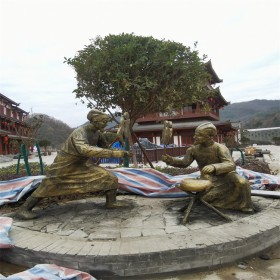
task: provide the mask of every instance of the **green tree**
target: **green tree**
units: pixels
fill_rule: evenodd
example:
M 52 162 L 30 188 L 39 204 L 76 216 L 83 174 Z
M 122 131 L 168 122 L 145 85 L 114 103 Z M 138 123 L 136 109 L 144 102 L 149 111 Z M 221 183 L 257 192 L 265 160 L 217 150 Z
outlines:
M 108 131 L 104 133 L 105 140 L 106 140 L 108 144 L 113 144 L 116 140 L 117 142 L 117 134 L 112 132 L 108 132 Z
M 240 142 L 241 146 L 245 146 L 249 144 L 250 144 L 250 139 L 248 134 L 248 130 L 244 129 L 244 128 L 242 125 L 240 128 Z
M 205 86 L 209 78 L 204 66 L 204 62 L 205 56 L 201 59 L 196 48 L 196 42 L 192 51 L 190 47 L 186 47 L 182 44 L 170 41 L 153 39 L 153 37 L 145 37 L 122 33 L 119 35 L 109 35 L 102 38 L 99 36 L 91 40 L 91 44 L 80 50 L 74 58 L 65 58 L 65 63 L 73 67 L 76 72 L 77 87 L 74 91 L 76 98 L 81 99 L 82 103 L 87 103 L 88 107 L 94 107 L 98 109 L 110 111 L 112 109 L 120 108 L 122 112 L 128 112 L 131 119 L 131 128 L 137 119 L 149 113 L 160 112 L 169 112 L 173 109 L 181 108 L 185 105 L 202 100 L 207 97 L 210 93 Z
M 241 135 L 241 144 L 244 145 L 248 145 L 250 142 L 250 138 L 247 137 L 243 135 L 242 137 Z
M 47 151 L 47 147 L 51 145 L 51 142 L 49 140 L 45 139 L 39 141 L 39 145 L 40 147 L 44 147 L 44 148 L 45 153 Z
M 226 136 L 225 137 L 224 141 L 226 146 L 229 148 L 235 148 L 237 147 L 237 143 L 235 137 L 235 133 L 234 131 L 232 132 L 228 132 Z
M 276 136 L 271 139 L 274 141 L 275 145 L 280 145 L 280 137 L 278 137 Z

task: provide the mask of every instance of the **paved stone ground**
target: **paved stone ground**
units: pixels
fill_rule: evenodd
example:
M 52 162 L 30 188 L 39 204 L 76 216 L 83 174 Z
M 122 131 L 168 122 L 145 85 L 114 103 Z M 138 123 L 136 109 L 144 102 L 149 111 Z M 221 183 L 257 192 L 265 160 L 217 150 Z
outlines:
M 148 198 L 132 195 L 122 195 L 117 198 L 129 202 L 130 207 L 128 208 L 109 210 L 105 208 L 105 198 L 101 197 L 89 198 L 77 201 L 71 201 L 64 203 L 52 203 L 46 209 L 35 208 L 35 211 L 41 216 L 37 219 L 29 221 L 18 221 L 15 215 L 13 225 L 22 228 L 53 235 L 68 236 L 72 238 L 81 238 L 88 241 L 97 240 L 115 240 L 119 238 L 161 236 L 200 229 L 206 229 L 216 226 L 225 224 L 225 220 L 203 205 L 199 204 L 195 206 L 191 212 L 190 218 L 190 222 L 185 226 L 181 224 L 183 213 L 180 209 L 187 204 L 188 198 L 170 199 L 158 199 Z M 260 197 L 253 197 L 254 204 L 259 213 L 270 207 L 274 202 L 278 204 L 278 200 L 267 199 Z M 221 211 L 227 215 L 234 221 L 251 216 L 237 211 Z
M 38 263 L 52 263 L 89 272 L 98 277 L 115 279 L 119 277 L 171 272 L 186 271 L 194 269 L 203 269 L 229 263 L 264 250 L 280 241 L 280 200 L 253 196 L 253 201 L 258 212 L 252 215 L 248 215 L 235 211 L 222 211 L 232 218 L 233 222 L 225 222 L 220 216 L 201 205 L 196 205 L 190 216 L 190 221 L 185 227 L 181 223 L 183 214 L 180 210 L 186 203 L 187 199 L 154 199 L 141 197 L 133 195 L 120 195 L 117 199 L 129 201 L 130 208 L 106 210 L 104 197 L 97 197 L 63 203 L 52 203 L 47 206 L 35 208 L 36 212 L 40 215 L 38 219 L 30 221 L 18 221 L 15 216 L 11 234 L 15 247 L 6 251 L 1 257 L 5 261 L 30 267 Z

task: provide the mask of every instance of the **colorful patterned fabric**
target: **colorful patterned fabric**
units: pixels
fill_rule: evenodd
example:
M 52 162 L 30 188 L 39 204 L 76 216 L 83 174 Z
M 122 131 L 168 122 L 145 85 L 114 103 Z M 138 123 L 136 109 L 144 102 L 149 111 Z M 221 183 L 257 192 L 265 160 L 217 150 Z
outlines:
M 171 176 L 160 172 L 154 169 L 150 168 L 134 169 L 136 168 L 119 168 L 115 169 L 108 169 L 118 177 L 120 190 L 149 197 L 165 197 L 169 198 L 186 196 L 187 194 L 176 187 L 181 180 L 185 178 L 196 178 L 200 175 L 200 171 L 187 175 Z M 24 177 L 9 181 L 4 181 L 0 182 L 0 205 L 7 203 L 17 202 L 21 198 L 27 193 L 36 188 L 45 176 L 39 175 L 41 176 L 36 176 Z M 250 181 L 252 190 L 266 190 L 272 185 L 280 185 L 280 177 L 276 176 L 252 171 L 237 167 L 236 172 Z
M 168 198 L 173 197 L 183 197 L 188 195 L 176 187 L 181 180 L 187 178 L 196 178 L 200 176 L 200 172 L 196 172 L 191 174 L 186 175 L 172 176 L 162 173 L 154 169 L 148 168 L 139 169 L 127 168 L 118 168 L 111 171 L 118 177 L 119 189 L 122 190 L 149 197 L 164 197 Z M 270 185 L 280 185 L 280 177 L 272 175 L 255 172 L 241 168 L 242 167 L 237 167 L 236 171 L 240 175 L 244 177 L 250 181 L 252 190 L 264 190 L 268 189 Z
M 9 237 L 8 236 L 9 232 L 11 228 L 12 222 L 12 218 L 6 217 L 0 217 L 0 249 L 7 248 L 8 248 L 12 247 L 12 243 Z
M 120 190 L 141 195 L 149 197 L 164 197 L 168 198 L 177 197 L 183 197 L 187 195 L 185 192 L 176 187 L 181 180 L 185 178 L 194 178 L 198 177 L 200 173 L 198 172 L 187 175 L 175 176 L 171 176 L 167 174 L 162 173 L 154 169 L 150 168 L 137 169 L 129 168 L 120 168 L 111 170 L 118 178 L 119 188 Z
M 7 203 L 11 203 L 19 201 L 25 194 L 35 189 L 45 176 L 41 175 L 39 176 L 34 176 L 24 177 L 12 180 L 6 181 L 0 181 L 0 205 L 6 204 Z
M 280 187 L 280 177 L 278 176 L 263 173 L 255 172 L 250 170 L 244 169 L 238 166 L 236 170 L 239 175 L 249 180 L 251 184 L 251 189 L 254 190 L 266 190 L 271 185 L 279 185 Z
M 28 270 L 9 276 L 3 279 L 12 280 L 96 280 L 96 278 L 92 277 L 90 274 L 76 270 L 57 266 L 58 265 L 50 264 L 39 264 Z

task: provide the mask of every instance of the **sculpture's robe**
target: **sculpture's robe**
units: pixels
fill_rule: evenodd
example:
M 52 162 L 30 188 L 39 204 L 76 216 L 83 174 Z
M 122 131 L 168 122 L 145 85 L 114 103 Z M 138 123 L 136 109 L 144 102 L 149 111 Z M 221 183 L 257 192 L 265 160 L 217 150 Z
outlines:
M 212 181 L 212 187 L 203 194 L 203 199 L 216 207 L 227 209 L 233 209 L 240 210 L 243 208 L 252 208 L 251 197 L 251 190 L 249 181 L 239 175 L 235 172 L 236 166 L 227 147 L 214 141 L 210 146 L 194 145 L 187 149 L 186 154 L 182 160 L 175 158 L 171 166 L 182 167 L 187 167 L 196 159 L 199 169 L 202 170 L 206 165 L 211 165 L 215 167 L 215 172 L 207 175 L 201 175 L 201 178 L 206 178 Z
M 101 132 L 99 131 L 92 131 L 89 124 L 75 129 L 66 141 L 59 152 L 54 161 L 50 166 L 48 175 L 42 182 L 32 195 L 34 197 L 49 197 L 63 195 L 101 191 L 105 191 L 117 188 L 117 177 L 110 172 L 99 166 L 93 163 L 92 157 L 102 158 L 103 157 L 107 158 L 111 156 L 111 150 L 102 149 L 102 147 L 106 147 L 107 144 Z

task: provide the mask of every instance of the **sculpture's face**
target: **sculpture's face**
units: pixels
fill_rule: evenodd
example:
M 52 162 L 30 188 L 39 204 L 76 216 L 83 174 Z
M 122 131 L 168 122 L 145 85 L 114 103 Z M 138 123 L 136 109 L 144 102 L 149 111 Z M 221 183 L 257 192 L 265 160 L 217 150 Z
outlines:
M 110 119 L 108 116 L 104 115 L 96 117 L 93 117 L 91 120 L 91 124 L 96 128 L 102 131 L 103 131 Z
M 206 133 L 204 132 L 206 131 L 200 130 L 196 131 L 195 132 L 194 139 L 194 143 L 195 145 L 199 144 L 203 144 L 209 141 L 211 137 Z

